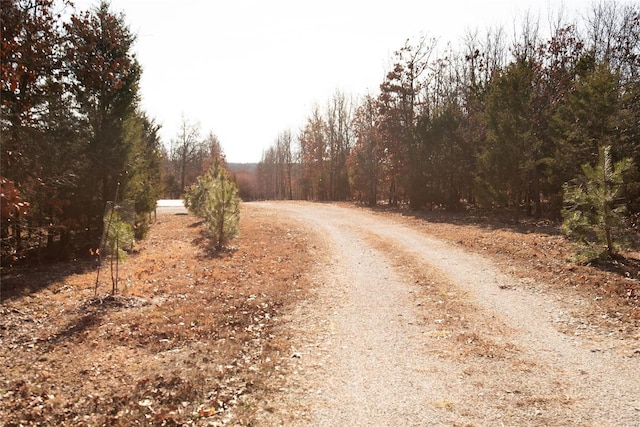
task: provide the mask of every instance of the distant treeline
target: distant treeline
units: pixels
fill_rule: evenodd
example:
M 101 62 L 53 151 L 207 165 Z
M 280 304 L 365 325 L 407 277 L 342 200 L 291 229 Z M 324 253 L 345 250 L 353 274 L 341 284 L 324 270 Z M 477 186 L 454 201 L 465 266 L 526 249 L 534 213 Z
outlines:
M 281 133 L 271 147 L 265 151 L 256 173 L 255 197 L 261 198 L 325 200 L 357 200 L 372 205 L 381 203 L 431 209 L 459 209 L 473 205 L 491 209 L 514 209 L 533 216 L 558 217 L 562 207 L 563 185 L 580 176 L 584 164 L 596 164 L 600 147 L 610 146 L 614 161 L 630 157 L 635 165 L 624 178 L 624 198 L 631 216 L 640 210 L 640 6 L 636 3 L 599 2 L 574 15 L 582 17 L 580 21 L 569 21 L 559 12 L 543 25 L 529 16 L 520 21 L 518 34 L 508 34 L 500 28 L 466 34 L 459 47 L 439 45 L 426 37 L 406 44 L 393 55 L 393 62 L 378 92 L 353 100 L 338 91 L 323 108 L 315 107 L 297 135 L 288 130 Z

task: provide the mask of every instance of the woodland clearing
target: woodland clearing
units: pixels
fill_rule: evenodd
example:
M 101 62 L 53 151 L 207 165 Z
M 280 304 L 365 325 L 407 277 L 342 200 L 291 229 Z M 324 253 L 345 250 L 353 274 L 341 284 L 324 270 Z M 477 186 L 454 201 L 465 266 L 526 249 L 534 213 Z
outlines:
M 629 253 L 616 265 L 598 266 L 569 263 L 570 248 L 554 224 L 439 214 L 410 215 L 405 212 L 376 211 L 339 204 L 265 202 L 242 204 L 240 235 L 227 252 L 212 252 L 198 220 L 190 215 L 159 215 L 148 236 L 119 268 L 121 295 L 109 296 L 108 269 L 103 266 L 102 282 L 95 294 L 95 266 L 87 260 L 3 271 L 0 313 L 0 364 L 0 420 L 6 425 L 519 425 L 640 425 L 640 300 L 640 253 Z

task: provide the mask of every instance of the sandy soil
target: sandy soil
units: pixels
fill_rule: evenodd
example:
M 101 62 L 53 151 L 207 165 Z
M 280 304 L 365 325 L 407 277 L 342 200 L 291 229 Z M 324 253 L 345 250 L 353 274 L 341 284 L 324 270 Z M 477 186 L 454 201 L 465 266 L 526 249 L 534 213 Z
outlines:
M 640 254 L 631 252 L 617 264 L 605 266 L 580 265 L 566 261 L 571 249 L 553 224 L 434 214 L 415 216 L 400 212 L 376 212 L 347 205 L 263 202 L 242 205 L 241 234 L 226 252 L 212 252 L 200 222 L 190 215 L 160 214 L 149 235 L 120 266 L 120 289 L 115 297 L 107 295 L 111 286 L 108 265 L 103 267 L 97 292 L 95 263 L 86 259 L 3 270 L 0 316 L 0 392 L 0 425 L 122 425 L 210 426 L 233 425 L 303 425 L 616 426 L 640 426 L 640 301 Z

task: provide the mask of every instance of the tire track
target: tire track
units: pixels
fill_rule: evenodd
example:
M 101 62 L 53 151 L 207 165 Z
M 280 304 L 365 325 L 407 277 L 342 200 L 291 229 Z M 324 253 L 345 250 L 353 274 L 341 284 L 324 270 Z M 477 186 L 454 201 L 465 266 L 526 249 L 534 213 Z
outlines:
M 275 210 L 310 225 L 326 243 L 330 257 L 318 264 L 316 299 L 291 317 L 301 337 L 300 357 L 289 391 L 289 400 L 308 408 L 296 420 L 299 425 L 500 425 L 612 425 L 638 426 L 640 417 L 640 383 L 634 379 L 640 367 L 637 359 L 622 359 L 614 354 L 592 353 L 577 338 L 565 336 L 556 330 L 553 319 L 559 309 L 553 306 L 553 297 L 514 288 L 512 279 L 501 273 L 486 259 L 460 250 L 405 226 L 362 210 L 307 203 L 263 203 L 262 207 Z M 406 277 L 422 269 L 438 271 L 467 296 L 473 311 L 484 312 L 506 326 L 498 331 L 480 324 L 479 333 L 496 342 L 504 342 L 516 349 L 513 354 L 495 360 L 479 359 L 471 355 L 442 358 L 442 349 L 452 343 L 429 336 L 430 327 L 420 323 L 429 304 L 417 304 L 415 298 L 422 290 Z M 397 252 L 390 253 L 371 243 L 371 235 L 397 248 Z M 505 337 L 504 329 L 514 330 Z

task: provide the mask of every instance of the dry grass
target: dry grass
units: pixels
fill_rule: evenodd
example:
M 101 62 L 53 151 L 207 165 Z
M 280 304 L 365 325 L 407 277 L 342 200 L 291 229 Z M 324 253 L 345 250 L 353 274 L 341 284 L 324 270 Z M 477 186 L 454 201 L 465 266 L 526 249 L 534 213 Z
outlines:
M 257 402 L 264 401 L 273 389 L 280 386 L 283 362 L 288 358 L 288 337 L 278 329 L 280 314 L 305 295 L 306 284 L 304 274 L 311 258 L 305 234 L 276 217 L 263 218 L 249 208 L 243 211 L 240 237 L 233 243 L 237 247 L 225 253 L 212 253 L 195 218 L 189 216 L 161 216 L 147 238 L 120 268 L 120 287 L 126 287 L 124 294 L 114 297 L 105 295 L 111 286 L 108 273 L 104 268 L 98 297 L 94 296 L 95 271 L 84 265 L 79 274 L 59 272 L 52 281 L 46 265 L 30 271 L 16 270 L 4 276 L 0 324 L 0 342 L 5 350 L 0 358 L 3 368 L 0 380 L 0 417 L 5 425 L 214 425 L 230 419 L 236 424 L 249 424 Z

